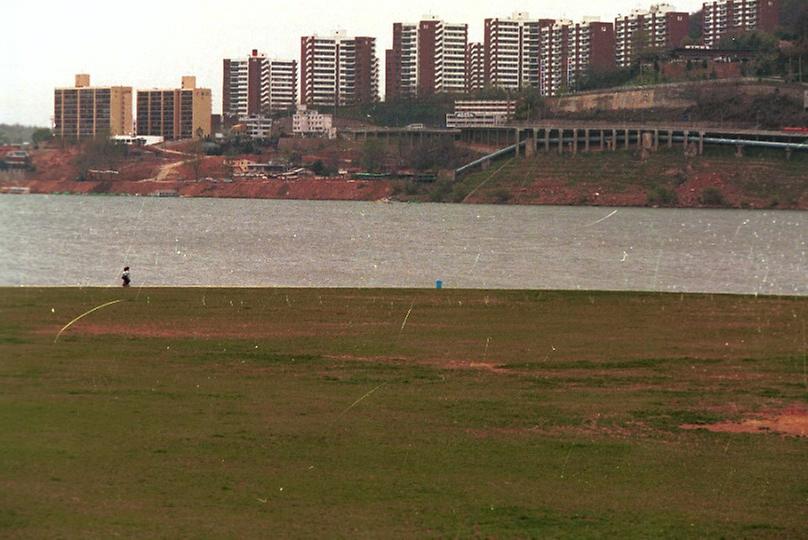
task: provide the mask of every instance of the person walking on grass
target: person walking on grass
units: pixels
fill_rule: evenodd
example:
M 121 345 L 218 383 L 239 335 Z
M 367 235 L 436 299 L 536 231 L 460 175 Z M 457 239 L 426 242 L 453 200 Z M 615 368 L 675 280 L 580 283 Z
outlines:
M 131 269 L 127 266 L 123 268 L 123 273 L 121 276 L 122 282 L 122 286 L 125 287 L 129 287 L 131 281 L 130 274 L 129 270 Z

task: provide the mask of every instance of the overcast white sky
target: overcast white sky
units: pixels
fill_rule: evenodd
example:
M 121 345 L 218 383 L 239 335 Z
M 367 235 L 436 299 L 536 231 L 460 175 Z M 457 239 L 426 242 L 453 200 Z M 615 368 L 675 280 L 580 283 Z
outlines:
M 487 2 L 476 0 L 416 0 L 389 2 L 370 0 L 299 0 L 295 2 L 231 0 L 140 0 L 133 4 L 103 0 L 43 0 L 33 1 L 17 0 L 3 5 L 3 28 L 0 34 L 0 123 L 51 125 L 53 87 L 72 86 L 74 73 L 91 73 L 93 85 L 130 85 L 135 88 L 178 87 L 182 74 L 197 75 L 198 85 L 213 88 L 215 113 L 221 110 L 222 58 L 245 55 L 254 47 L 274 57 L 299 59 L 299 39 L 301 35 L 329 34 L 335 29 L 344 29 L 351 35 L 368 35 L 377 37 L 377 53 L 383 70 L 385 48 L 391 47 L 393 22 L 416 22 L 425 14 L 434 14 L 448 21 L 469 23 L 471 41 L 482 40 L 484 17 L 508 17 L 513 11 L 527 11 L 534 17 L 578 19 L 589 14 L 609 20 L 636 7 L 646 8 L 655 1 L 619 0 L 608 1 L 548 0 L 541 2 L 518 0 Z M 702 0 L 676 0 L 671 3 L 678 9 L 692 12 L 700 8 Z M 383 92 L 383 71 L 380 83 Z

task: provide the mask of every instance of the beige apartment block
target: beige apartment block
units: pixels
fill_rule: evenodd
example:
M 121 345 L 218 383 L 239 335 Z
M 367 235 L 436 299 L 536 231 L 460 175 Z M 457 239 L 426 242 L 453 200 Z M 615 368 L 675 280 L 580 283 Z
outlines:
M 101 135 L 115 136 L 120 135 L 131 135 L 133 131 L 132 96 L 132 88 L 120 86 L 94 87 L 90 85 L 90 76 L 86 74 L 78 74 L 75 78 L 75 87 L 56 88 L 54 92 L 54 109 L 53 126 L 55 136 L 66 139 L 75 139 L 90 138 Z
M 149 89 L 137 91 L 137 136 L 159 136 L 167 140 L 176 140 L 209 137 L 211 133 L 212 96 L 211 89 L 196 87 L 196 78 L 192 76 L 183 76 L 180 89 Z

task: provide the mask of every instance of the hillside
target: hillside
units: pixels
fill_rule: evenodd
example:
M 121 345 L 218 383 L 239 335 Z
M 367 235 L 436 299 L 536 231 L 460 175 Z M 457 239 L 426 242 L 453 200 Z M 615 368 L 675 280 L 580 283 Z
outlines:
M 789 162 L 780 153 L 751 153 L 743 158 L 736 158 L 732 152 L 710 149 L 701 157 L 687 158 L 678 150 L 664 150 L 643 161 L 637 153 L 629 152 L 581 154 L 576 157 L 542 153 L 536 159 L 495 162 L 489 170 L 471 174 L 453 184 L 446 178 L 432 186 L 401 186 L 394 195 L 401 200 L 507 204 L 626 206 L 713 207 L 808 209 L 808 155 L 796 155 Z

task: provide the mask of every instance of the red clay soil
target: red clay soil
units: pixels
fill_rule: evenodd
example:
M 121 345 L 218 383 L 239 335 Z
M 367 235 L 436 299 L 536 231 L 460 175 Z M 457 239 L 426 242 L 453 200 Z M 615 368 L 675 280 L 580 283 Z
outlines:
M 773 411 L 760 413 L 739 422 L 722 422 L 714 424 L 687 424 L 680 426 L 682 429 L 689 430 L 704 429 L 712 432 L 729 433 L 750 433 L 754 434 L 775 433 L 799 437 L 808 437 L 808 408 L 801 405 L 796 405 L 780 411 Z
M 197 182 L 177 180 L 105 181 L 63 181 L 31 180 L 25 182 L 33 194 L 60 193 L 74 193 L 78 194 L 97 193 L 124 194 L 145 196 L 154 194 L 159 191 L 176 191 L 180 196 L 187 197 L 257 198 L 270 199 L 321 200 L 374 201 L 389 198 L 393 191 L 394 183 L 383 181 L 357 181 L 338 178 L 320 178 L 314 177 L 296 180 L 241 180 L 228 183 L 203 181 Z M 0 188 L 5 183 L 0 181 Z
M 131 156 L 117 167 L 119 174 L 103 180 L 76 181 L 79 171 L 75 164 L 79 153 L 75 146 L 63 149 L 49 148 L 33 151 L 33 160 L 37 171 L 31 173 L 0 176 L 0 191 L 13 186 L 26 186 L 33 193 L 100 193 L 150 195 L 158 191 L 174 191 L 184 197 L 208 197 L 374 201 L 392 197 L 398 183 L 386 181 L 354 181 L 343 178 L 285 180 L 238 179 L 229 183 L 196 180 L 229 176 L 222 156 L 205 156 L 197 166 L 189 158 L 174 154 L 160 154 L 147 150 Z M 571 182 L 552 176 L 538 177 L 522 187 L 512 187 L 507 202 L 513 204 L 538 205 L 649 206 L 648 186 L 627 184 L 616 189 L 607 182 Z M 736 181 L 720 171 L 716 172 L 691 172 L 684 183 L 674 187 L 677 207 L 690 208 L 704 207 L 702 198 L 706 189 L 715 188 L 729 207 L 771 208 L 772 201 L 747 193 Z M 358 146 L 344 141 L 333 144 L 319 140 L 282 139 L 286 151 L 298 151 L 306 164 L 319 160 L 332 167 L 354 170 L 359 157 Z M 501 195 L 498 191 L 484 187 L 463 201 L 470 203 L 495 203 Z M 808 209 L 808 190 L 804 190 L 793 202 L 779 201 L 779 207 Z M 265 161 L 279 158 L 277 151 L 269 151 L 261 155 L 237 156 L 255 161 Z M 660 174 L 666 183 L 673 184 L 672 178 L 680 173 L 677 168 Z
M 69 147 L 64 149 L 52 148 L 41 149 L 32 152 L 32 158 L 36 171 L 25 175 L 25 186 L 33 181 L 60 182 L 73 182 L 79 177 L 80 171 L 76 164 L 80 151 L 79 147 Z M 115 168 L 120 172 L 114 177 L 116 181 L 131 181 L 154 177 L 163 166 L 178 161 L 179 157 L 165 157 L 148 151 L 144 151 L 138 155 L 131 156 L 122 164 Z M 80 187 L 74 192 L 81 193 L 93 190 L 85 187 Z M 75 191 L 73 190 L 56 190 L 60 191 Z M 46 192 L 42 186 L 42 192 Z
M 223 176 L 225 158 L 220 156 L 208 156 L 203 158 L 198 169 L 183 156 L 157 154 L 146 151 L 139 155 L 131 157 L 117 168 L 119 174 L 107 179 L 92 179 L 78 182 L 79 171 L 75 164 L 80 150 L 72 147 L 65 149 L 45 149 L 34 152 L 35 172 L 26 174 L 24 178 L 0 179 L 0 188 L 21 185 L 28 187 L 33 194 L 62 193 L 73 193 L 78 194 L 101 193 L 139 195 L 152 195 L 159 191 L 176 191 L 180 196 L 191 197 L 263 198 L 272 199 L 374 201 L 390 197 L 394 187 L 393 183 L 384 181 L 357 181 L 340 178 L 322 178 L 312 177 L 293 180 L 275 180 L 241 179 L 231 182 L 196 181 L 196 178 L 219 178 Z M 272 156 L 244 156 L 252 160 L 267 160 Z
M 711 173 L 703 173 L 690 176 L 688 180 L 676 189 L 676 194 L 680 205 L 687 207 L 698 207 L 702 205 L 701 198 L 705 189 L 710 188 L 715 188 L 719 190 L 725 200 L 732 206 L 738 206 L 742 200 L 749 201 L 750 197 L 742 193 L 738 187 L 730 183 L 726 182 L 720 173 L 715 172 Z M 765 207 L 766 201 L 760 198 L 757 202 L 756 207 Z
M 381 181 L 357 181 L 338 178 L 305 178 L 296 180 L 245 180 L 227 184 L 202 182 L 182 185 L 178 191 L 184 196 L 255 198 L 317 200 L 374 201 L 388 198 L 393 190 L 393 183 Z

